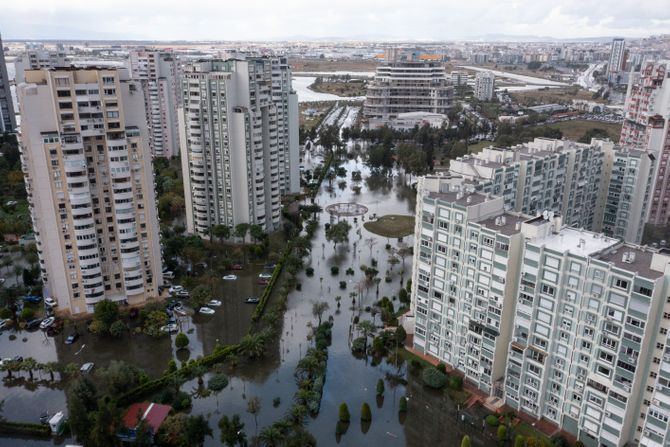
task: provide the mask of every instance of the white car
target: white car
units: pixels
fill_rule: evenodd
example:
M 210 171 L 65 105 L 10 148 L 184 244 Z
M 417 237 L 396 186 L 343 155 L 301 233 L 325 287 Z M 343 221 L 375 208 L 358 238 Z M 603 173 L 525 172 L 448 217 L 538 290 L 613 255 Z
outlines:
M 168 290 L 170 294 L 173 294 L 178 293 L 178 292 L 183 290 L 183 286 L 177 285 L 172 285 Z
M 181 304 L 177 304 L 173 309 L 174 312 L 178 314 L 183 316 L 186 315 L 186 310 Z
M 83 374 L 88 374 L 93 370 L 94 366 L 95 366 L 93 362 L 87 362 L 89 363 L 85 363 L 81 366 L 80 371 Z
M 207 306 L 212 307 L 219 307 L 223 304 L 222 303 L 220 300 L 212 299 L 214 300 L 210 300 L 207 304 Z
M 170 333 L 177 332 L 178 330 L 178 325 L 174 323 L 173 323 L 160 327 L 161 332 Z
M 52 297 L 48 297 L 44 299 L 44 304 L 49 307 L 54 307 L 58 306 L 58 302 L 53 298 Z
M 272 274 L 267 272 L 263 272 L 259 274 L 258 277 L 262 279 L 270 279 L 272 278 Z
M 213 309 L 209 307 L 202 307 L 199 309 L 199 313 L 209 315 L 211 315 L 215 313 L 214 309 Z
M 233 280 L 237 280 L 237 275 L 231 274 L 223 276 L 223 280 L 231 281 Z
M 48 328 L 53 325 L 55 321 L 55 317 L 48 317 L 40 323 L 40 329 L 44 330 Z

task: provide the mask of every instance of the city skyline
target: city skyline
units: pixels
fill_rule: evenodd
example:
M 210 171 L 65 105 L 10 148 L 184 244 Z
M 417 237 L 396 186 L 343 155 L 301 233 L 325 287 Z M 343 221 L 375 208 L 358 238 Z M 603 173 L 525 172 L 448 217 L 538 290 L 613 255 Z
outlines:
M 5 4 L 3 17 L 13 20 L 0 20 L 0 28 L 5 39 L 124 39 L 168 40 L 296 40 L 300 39 L 407 40 L 439 40 L 495 38 L 513 36 L 522 40 L 529 37 L 566 39 L 619 37 L 636 38 L 667 32 L 670 25 L 670 12 L 651 1 L 618 1 L 616 7 L 593 1 L 550 3 L 546 1 L 532 2 L 525 0 L 509 2 L 495 2 L 481 0 L 435 9 L 438 4 L 430 0 L 421 0 L 408 10 L 403 2 L 393 1 L 381 9 L 371 2 L 309 3 L 302 0 L 288 0 L 278 9 L 269 10 L 265 1 L 255 1 L 233 4 L 208 5 L 200 0 L 186 4 L 172 0 L 159 3 L 150 1 L 139 4 L 125 0 L 93 2 L 73 1 L 55 8 L 44 0 Z M 210 12 L 202 15 L 203 7 Z M 62 27 L 66 19 L 70 26 Z

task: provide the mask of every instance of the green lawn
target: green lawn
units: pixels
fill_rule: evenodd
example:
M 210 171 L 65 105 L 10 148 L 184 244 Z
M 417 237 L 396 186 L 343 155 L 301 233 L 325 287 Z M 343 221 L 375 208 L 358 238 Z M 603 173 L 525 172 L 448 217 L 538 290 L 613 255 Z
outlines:
M 550 127 L 558 129 L 563 133 L 563 137 L 573 140 L 579 140 L 588 131 L 592 129 L 601 129 L 606 131 L 610 139 L 615 142 L 618 142 L 621 130 L 621 123 L 615 123 L 584 120 L 570 120 L 549 125 Z
M 415 221 L 414 216 L 392 215 L 387 215 L 381 217 L 374 221 L 365 222 L 364 225 L 365 229 L 375 234 L 390 238 L 397 238 L 406 236 L 412 234 L 414 231 Z
M 480 152 L 483 148 L 493 145 L 495 146 L 495 142 L 491 141 L 484 140 L 474 144 L 470 144 L 468 145 L 468 149 L 469 153 L 476 153 Z

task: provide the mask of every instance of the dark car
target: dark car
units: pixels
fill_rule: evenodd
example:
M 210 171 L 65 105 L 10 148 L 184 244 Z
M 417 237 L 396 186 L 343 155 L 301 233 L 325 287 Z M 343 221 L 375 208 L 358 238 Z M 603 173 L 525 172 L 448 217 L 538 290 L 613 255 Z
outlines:
M 30 330 L 39 328 L 40 325 L 42 321 L 42 319 L 35 319 L 28 321 L 26 324 L 25 329 Z
M 42 299 L 42 297 L 41 296 L 33 295 L 26 295 L 23 299 L 24 302 L 31 303 L 39 303 Z
M 65 344 L 72 344 L 78 339 L 80 335 L 78 332 L 74 332 L 67 337 L 65 341 Z

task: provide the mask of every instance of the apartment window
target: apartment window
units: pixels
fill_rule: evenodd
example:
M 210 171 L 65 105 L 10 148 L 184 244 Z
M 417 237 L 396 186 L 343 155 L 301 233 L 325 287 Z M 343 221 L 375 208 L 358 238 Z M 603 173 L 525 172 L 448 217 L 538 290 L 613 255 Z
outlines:
M 553 296 L 555 295 L 555 288 L 546 284 L 543 284 L 542 287 L 542 292 L 548 295 Z
M 613 287 L 615 287 L 623 290 L 627 290 L 628 288 L 629 282 L 625 280 L 619 278 L 615 278 L 613 282 Z

